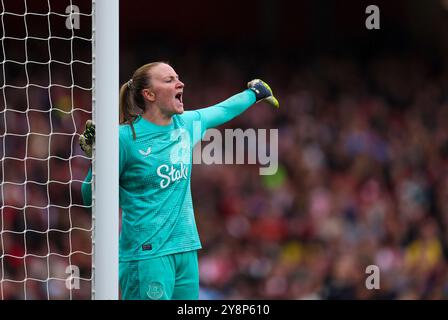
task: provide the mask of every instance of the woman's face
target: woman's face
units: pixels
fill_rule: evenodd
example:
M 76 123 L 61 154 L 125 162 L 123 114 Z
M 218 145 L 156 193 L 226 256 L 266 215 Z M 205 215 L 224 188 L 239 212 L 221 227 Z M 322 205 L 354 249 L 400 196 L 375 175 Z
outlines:
M 167 115 L 180 114 L 184 111 L 182 99 L 184 84 L 179 79 L 179 77 L 175 71 L 170 65 L 164 64 L 158 64 L 149 71 L 151 75 L 151 87 L 148 89 L 144 89 L 145 93 L 144 94 L 145 98 L 149 100 L 152 104 L 158 107 L 162 113 Z

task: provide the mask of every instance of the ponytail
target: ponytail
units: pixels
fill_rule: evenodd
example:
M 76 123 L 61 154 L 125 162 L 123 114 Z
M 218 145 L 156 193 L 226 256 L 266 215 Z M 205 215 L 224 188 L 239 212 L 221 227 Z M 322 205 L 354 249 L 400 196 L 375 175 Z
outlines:
M 134 103 L 131 91 L 132 91 L 132 86 L 127 82 L 121 86 L 119 97 L 120 109 L 120 124 L 130 124 L 132 131 L 134 141 L 136 138 L 135 130 L 133 124 L 138 115 L 134 110 Z
M 135 111 L 135 107 L 145 111 L 145 102 L 142 93 L 143 89 L 150 87 L 150 75 L 149 70 L 157 65 L 166 62 L 152 62 L 144 65 L 137 69 L 130 80 L 122 85 L 120 89 L 119 99 L 120 107 L 120 124 L 129 124 L 131 127 L 133 135 L 133 139 L 136 140 L 136 135 L 133 123 L 137 119 L 138 115 Z

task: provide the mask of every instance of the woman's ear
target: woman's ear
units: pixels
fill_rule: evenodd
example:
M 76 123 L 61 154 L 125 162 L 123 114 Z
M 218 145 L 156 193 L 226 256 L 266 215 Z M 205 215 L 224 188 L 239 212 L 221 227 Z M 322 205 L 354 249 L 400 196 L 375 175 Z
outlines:
M 152 102 L 156 101 L 155 100 L 155 93 L 149 89 L 143 89 L 142 92 L 142 94 L 145 100 Z

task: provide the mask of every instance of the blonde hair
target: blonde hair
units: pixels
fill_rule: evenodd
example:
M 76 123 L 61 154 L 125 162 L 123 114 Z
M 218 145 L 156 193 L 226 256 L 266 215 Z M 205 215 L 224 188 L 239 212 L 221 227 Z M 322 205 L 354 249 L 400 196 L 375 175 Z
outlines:
M 129 124 L 132 130 L 134 141 L 136 138 L 135 130 L 133 124 L 138 115 L 134 110 L 135 107 L 145 111 L 145 103 L 142 90 L 151 86 L 151 79 L 150 70 L 156 66 L 162 64 L 169 64 L 165 62 L 152 62 L 139 67 L 134 73 L 130 80 L 122 85 L 120 89 L 119 99 L 120 109 L 120 124 Z

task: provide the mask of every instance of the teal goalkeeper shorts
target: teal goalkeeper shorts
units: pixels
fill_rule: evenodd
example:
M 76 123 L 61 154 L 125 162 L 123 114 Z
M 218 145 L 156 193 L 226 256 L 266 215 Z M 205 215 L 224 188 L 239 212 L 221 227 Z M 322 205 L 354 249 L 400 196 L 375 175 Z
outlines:
M 119 277 L 122 299 L 125 300 L 197 300 L 199 297 L 199 276 L 197 250 L 184 252 L 149 259 L 132 261 L 120 262 L 119 267 Z

